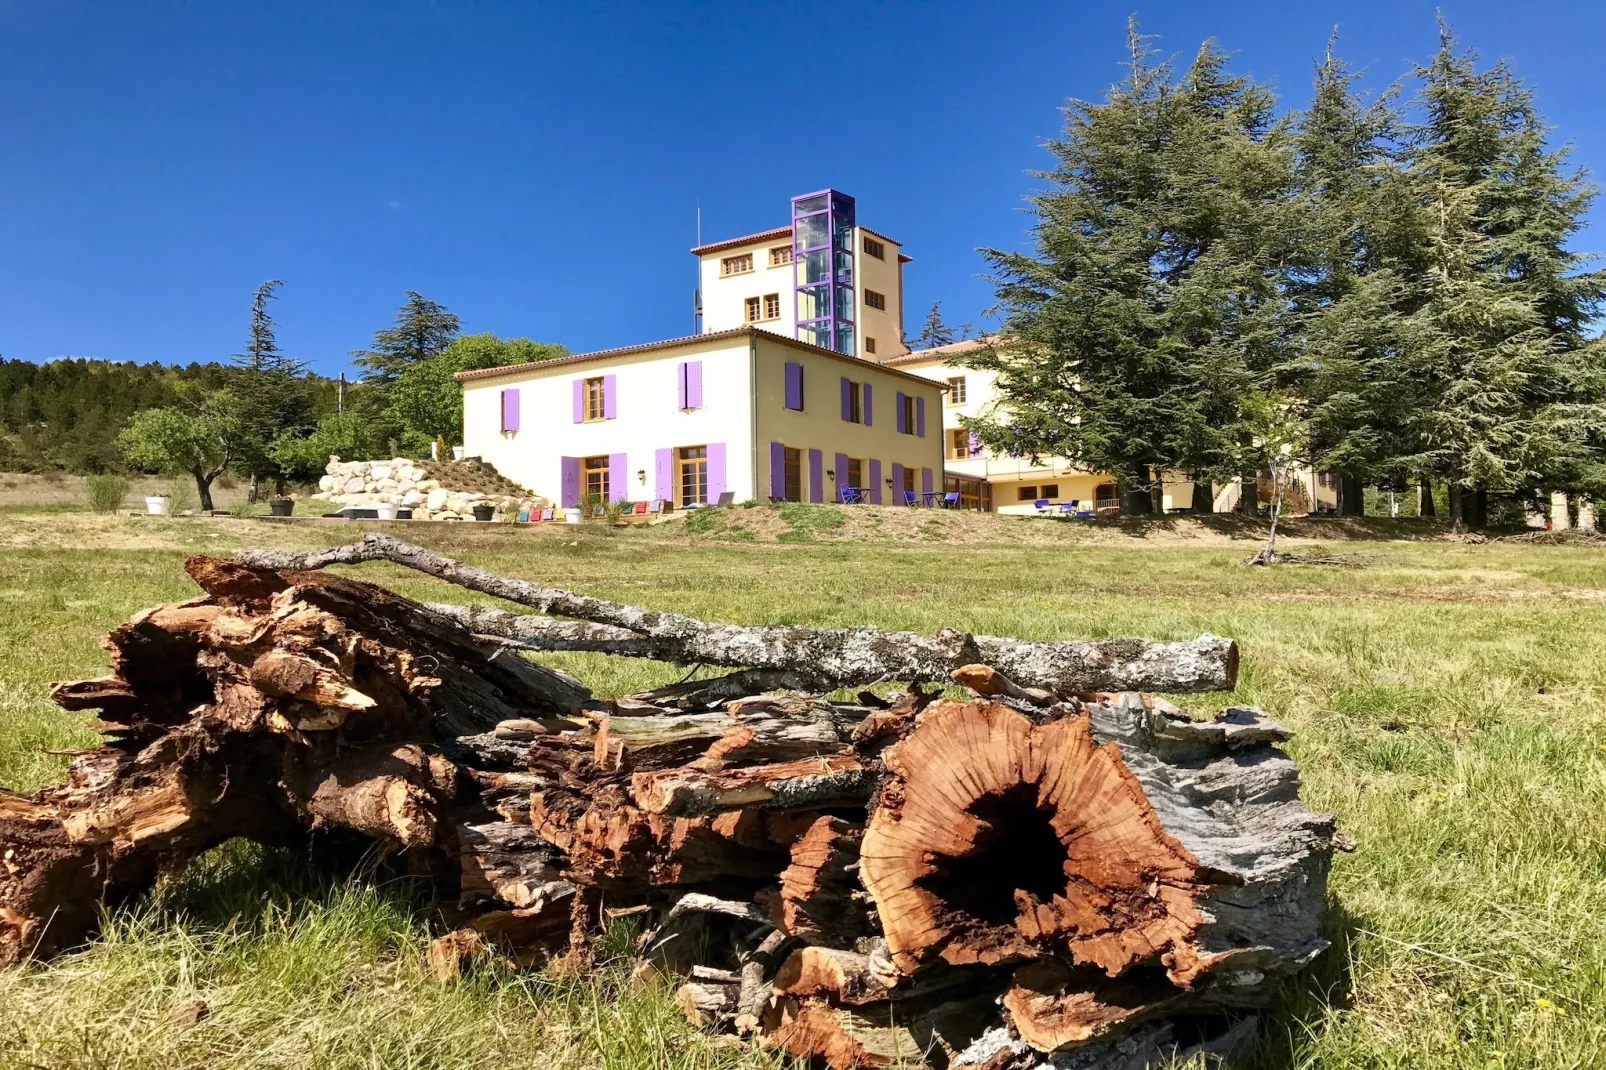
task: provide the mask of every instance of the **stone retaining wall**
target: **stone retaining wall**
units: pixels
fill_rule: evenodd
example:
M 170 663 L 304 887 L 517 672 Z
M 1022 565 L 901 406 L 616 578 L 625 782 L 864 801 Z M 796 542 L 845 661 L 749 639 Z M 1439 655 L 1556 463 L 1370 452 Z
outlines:
M 319 483 L 321 496 L 342 506 L 369 508 L 385 503 L 411 508 L 415 519 L 472 519 L 472 508 L 478 504 L 491 504 L 496 510 L 495 520 L 523 510 L 549 508 L 551 504 L 539 496 L 517 497 L 499 497 L 451 487 L 448 482 L 432 477 L 422 466 L 406 458 L 346 462 L 332 456 Z

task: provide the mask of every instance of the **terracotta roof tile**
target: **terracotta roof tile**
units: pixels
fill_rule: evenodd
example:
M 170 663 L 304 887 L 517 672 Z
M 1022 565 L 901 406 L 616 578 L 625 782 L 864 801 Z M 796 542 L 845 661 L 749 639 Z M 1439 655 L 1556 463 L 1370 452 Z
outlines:
M 930 380 L 871 361 L 842 354 L 772 332 L 746 326 L 729 330 L 688 336 L 545 360 L 455 373 L 454 378 L 459 383 L 554 367 L 567 366 L 639 353 L 683 347 L 702 343 L 746 336 L 762 338 L 784 346 L 829 357 L 855 365 L 877 367 L 892 374 L 923 385 L 932 385 Z

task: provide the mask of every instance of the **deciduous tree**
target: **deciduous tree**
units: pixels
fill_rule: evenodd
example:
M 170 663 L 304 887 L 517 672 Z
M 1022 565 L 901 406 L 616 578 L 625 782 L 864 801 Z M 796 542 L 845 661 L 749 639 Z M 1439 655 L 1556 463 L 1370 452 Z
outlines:
M 211 491 L 212 482 L 226 470 L 240 449 L 241 429 L 238 400 L 226 391 L 215 391 L 191 407 L 149 409 L 136 414 L 118 440 L 127 461 L 132 467 L 161 472 L 187 472 L 194 478 L 202 510 L 214 509 Z

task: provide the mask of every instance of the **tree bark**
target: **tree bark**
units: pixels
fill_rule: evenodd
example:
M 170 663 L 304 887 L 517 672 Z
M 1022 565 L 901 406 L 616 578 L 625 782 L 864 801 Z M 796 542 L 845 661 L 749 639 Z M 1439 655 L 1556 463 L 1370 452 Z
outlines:
M 1462 485 L 1458 482 L 1450 482 L 1448 486 L 1448 517 L 1451 523 L 1452 530 L 1459 532 L 1463 530 L 1465 519 L 1465 497 Z
M 1339 490 L 1339 512 L 1341 516 L 1360 517 L 1365 515 L 1365 486 L 1360 476 L 1348 473 L 1340 473 L 1338 478 Z
M 1149 484 L 1149 474 L 1147 468 L 1137 470 L 1119 480 L 1119 490 L 1122 501 L 1122 513 L 1129 516 L 1150 515 L 1154 512 L 1153 498 Z
M 869 629 L 829 629 L 721 624 L 574 593 L 499 575 L 387 536 L 368 533 L 359 543 L 318 551 L 241 551 L 235 559 L 254 568 L 299 570 L 378 560 L 391 561 L 495 597 L 650 638 L 652 644 L 614 650 L 681 663 L 781 670 L 798 674 L 820 692 L 885 680 L 942 681 L 956 668 L 976 662 L 992 665 L 1021 684 L 1067 694 L 1088 691 L 1150 690 L 1176 693 L 1231 688 L 1237 676 L 1237 648 L 1232 641 L 1209 636 L 1187 641 L 1161 643 L 1127 640 L 1031 642 L 945 630 L 934 636 Z M 541 635 L 547 649 L 566 649 L 545 623 L 526 624 L 531 618 L 481 607 L 456 617 L 476 632 L 518 639 L 525 630 Z M 606 642 L 624 641 L 624 632 L 607 632 Z M 595 633 L 583 633 L 586 645 L 601 641 Z
M 1419 515 L 1423 517 L 1436 517 L 1436 505 L 1432 481 L 1425 476 L 1420 479 L 1418 491 L 1419 499 Z
M 1473 530 L 1483 531 L 1488 527 L 1488 497 L 1486 485 L 1479 481 L 1472 490 L 1469 513 L 1469 522 Z
M 1259 497 L 1258 472 L 1248 471 L 1240 475 L 1240 492 L 1237 510 L 1241 515 L 1254 517 L 1259 515 Z
M 1208 480 L 1200 480 L 1196 478 L 1194 482 L 1191 500 L 1191 512 L 1197 515 L 1214 513 L 1214 484 Z
M 199 467 L 191 470 L 197 486 L 199 507 L 202 511 L 211 512 L 215 509 L 211 493 L 212 482 L 216 478 L 215 474 L 209 474 Z

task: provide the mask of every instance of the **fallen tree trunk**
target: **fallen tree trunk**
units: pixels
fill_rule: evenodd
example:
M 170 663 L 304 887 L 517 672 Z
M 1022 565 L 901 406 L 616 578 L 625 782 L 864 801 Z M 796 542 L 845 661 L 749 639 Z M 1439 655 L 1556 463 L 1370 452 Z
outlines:
M 55 689 L 64 708 L 101 710 L 109 743 L 74 760 L 68 784 L 30 795 L 0 794 L 0 963 L 75 947 L 92 931 L 101 904 L 139 892 L 164 867 L 234 835 L 283 844 L 342 837 L 403 855 L 443 891 L 431 968 L 447 979 L 488 957 L 528 966 L 562 950 L 581 963 L 586 932 L 606 913 L 641 916 L 643 960 L 671 979 L 687 1017 L 835 1067 L 896 1065 L 916 1059 L 1005 1070 L 1038 1065 L 1047 1051 L 1067 1067 L 1187 1053 L 1167 1023 L 1264 1005 L 1280 981 L 1324 948 L 1317 926 L 1335 834 L 1330 819 L 1302 807 L 1282 727 L 1245 707 L 1196 723 L 1168 703 L 1129 692 L 1065 692 L 1085 672 L 1046 668 L 1026 684 L 997 664 L 956 664 L 944 674 L 976 697 L 962 702 L 919 689 L 844 703 L 792 692 L 745 697 L 746 688 L 871 671 L 858 652 L 873 651 L 876 666 L 933 672 L 955 652 L 1014 642 L 953 633 L 836 632 L 716 625 L 553 592 L 546 605 L 596 613 L 584 628 L 669 627 L 608 638 L 683 655 L 740 632 L 730 649 L 813 651 L 801 670 L 779 663 L 604 703 L 577 681 L 529 662 L 476 611 L 463 621 L 358 581 L 287 567 L 345 559 L 345 548 L 328 554 L 188 563 L 206 597 L 141 613 L 112 632 L 113 675 Z M 499 594 L 498 578 L 411 550 L 408 559 Z M 1028 644 L 1049 664 L 1074 644 Z M 572 627 L 548 640 L 599 642 Z M 537 618 L 505 614 L 511 633 Z
M 1210 636 L 1175 643 L 1138 640 L 1026 641 L 944 630 L 935 636 L 861 628 L 837 629 L 721 624 L 570 592 L 504 576 L 448 558 L 393 537 L 371 533 L 355 544 L 318 551 L 252 550 L 235 555 L 242 564 L 265 569 L 300 570 L 384 560 L 550 614 L 575 618 L 618 631 L 577 633 L 493 609 L 473 607 L 458 616 L 474 632 L 539 643 L 542 649 L 607 649 L 601 643 L 620 644 L 607 652 L 651 657 L 672 662 L 789 671 L 807 679 L 814 690 L 825 691 L 882 681 L 946 681 L 952 671 L 972 662 L 992 666 L 1021 686 L 1045 688 L 1060 693 L 1133 690 L 1184 692 L 1229 689 L 1235 685 L 1238 655 L 1234 641 Z M 637 636 L 653 641 L 636 647 Z

